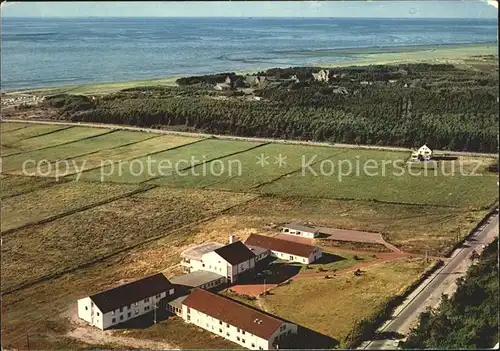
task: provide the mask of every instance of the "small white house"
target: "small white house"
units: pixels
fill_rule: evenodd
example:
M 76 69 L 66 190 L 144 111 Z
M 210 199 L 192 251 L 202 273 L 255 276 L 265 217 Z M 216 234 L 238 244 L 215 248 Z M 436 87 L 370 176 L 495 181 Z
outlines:
M 273 237 L 254 234 L 251 234 L 244 243 L 253 250 L 258 248 L 265 250 L 269 250 L 271 255 L 275 257 L 283 260 L 305 264 L 311 263 L 322 257 L 322 250 L 318 247 L 297 242 L 277 238 Z
M 426 145 L 424 143 L 424 145 L 419 148 L 419 149 L 412 151 L 411 157 L 411 161 L 421 161 L 419 160 L 427 161 L 431 160 L 433 155 L 433 151 Z
M 190 323 L 251 350 L 266 350 L 277 349 L 293 335 L 297 333 L 297 325 L 289 322 L 284 321 L 265 313 L 222 296 L 197 288 L 191 291 L 190 295 L 182 301 L 182 317 L 185 322 Z
M 281 232 L 285 234 L 289 234 L 290 235 L 303 237 L 312 239 L 318 236 L 319 232 L 313 228 L 301 225 L 302 224 L 294 223 L 289 223 L 285 225 L 282 228 Z
M 255 273 L 255 254 L 250 250 L 239 240 L 236 241 L 234 236 L 230 236 L 230 244 L 224 245 L 214 243 L 204 244 L 186 251 L 181 254 L 183 258 L 181 264 L 186 267 L 186 271 L 191 272 L 202 270 L 215 273 L 226 278 L 228 282 L 234 283 L 242 274 L 250 275 Z
M 91 325 L 103 330 L 115 325 L 119 324 L 153 311 L 154 308 L 157 308 L 160 300 L 173 298 L 175 291 L 174 287 L 166 277 L 160 273 L 90 296 L 78 300 L 78 317 L 86 321 Z

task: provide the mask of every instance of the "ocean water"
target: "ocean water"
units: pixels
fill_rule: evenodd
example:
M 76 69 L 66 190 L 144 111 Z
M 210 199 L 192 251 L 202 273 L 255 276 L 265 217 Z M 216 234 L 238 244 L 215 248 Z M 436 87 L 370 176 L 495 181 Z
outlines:
M 322 62 L 348 61 L 351 57 L 341 53 L 333 56 L 329 53 L 318 51 L 348 48 L 371 48 L 401 46 L 497 42 L 497 20 L 398 19 L 256 18 L 103 18 L 59 19 L 2 18 L 1 90 L 86 83 L 119 81 L 231 71 L 251 71 L 273 67 L 284 67 Z

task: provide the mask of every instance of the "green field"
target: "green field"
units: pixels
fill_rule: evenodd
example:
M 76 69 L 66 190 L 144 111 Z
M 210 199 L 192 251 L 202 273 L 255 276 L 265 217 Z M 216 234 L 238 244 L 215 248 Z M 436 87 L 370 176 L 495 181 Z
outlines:
M 49 162 L 53 162 L 59 160 L 66 160 L 77 156 L 84 155 L 106 149 L 114 148 L 124 145 L 135 143 L 151 137 L 151 134 L 129 131 L 113 131 L 111 132 L 72 142 L 67 144 L 45 148 L 20 154 L 5 157 L 4 164 L 4 169 L 10 172 L 17 171 L 20 175 L 25 170 L 29 174 L 36 173 L 39 162 L 43 160 Z M 23 163 L 28 160 L 32 162 L 23 170 Z M 43 170 L 39 169 L 40 174 L 43 175 L 48 166 Z
M 30 123 L 2 123 L 4 122 L 0 123 L 0 134 L 1 132 L 3 137 L 3 133 L 8 132 L 10 132 L 19 129 L 25 128 L 31 125 Z
M 335 154 L 341 155 L 347 150 L 324 147 L 309 147 L 296 145 L 274 144 L 269 144 L 258 148 L 212 162 L 207 165 L 199 165 L 186 175 L 179 174 L 160 178 L 154 181 L 155 184 L 177 187 L 207 187 L 215 189 L 238 191 L 246 191 L 284 175 L 299 170 L 301 166 L 301 156 L 309 158 L 315 155 L 319 160 Z M 262 157 L 265 162 L 260 163 L 258 159 Z M 278 163 L 281 156 L 282 164 Z
M 18 176 L 2 175 L 0 183 L 0 195 L 2 200 L 6 198 L 30 192 L 36 189 L 56 184 L 58 183 L 54 179 L 42 177 L 26 177 Z
M 108 181 L 126 183 L 141 183 L 160 176 L 176 169 L 181 170 L 191 167 L 191 160 L 194 165 L 231 154 L 241 152 L 261 144 L 253 142 L 238 141 L 218 140 L 208 139 L 167 151 L 156 153 L 146 157 L 141 157 L 129 162 L 101 167 L 96 169 L 85 172 L 81 175 L 81 180 L 96 181 Z
M 44 126 L 42 127 L 55 127 L 55 131 L 40 135 L 27 138 L 28 139 L 18 139 L 15 141 L 11 140 L 11 144 L 5 145 L 8 147 L 15 148 L 23 152 L 45 148 L 68 143 L 82 139 L 100 135 L 101 134 L 110 133 L 110 129 L 99 128 L 77 127 L 70 127 L 70 128 L 58 126 Z M 4 143 L 3 137 L 1 142 Z M 26 129 L 32 128 L 31 126 Z
M 159 136 L 150 135 L 149 138 L 135 143 L 110 149 L 106 149 L 87 155 L 76 157 L 72 157 L 68 169 L 66 170 L 68 175 L 96 168 L 109 163 L 133 159 L 144 155 L 151 154 L 194 142 L 200 139 L 195 138 L 171 135 Z M 52 177 L 56 176 L 56 170 L 50 170 L 48 165 L 40 168 L 40 172 L 44 174 L 49 171 L 48 176 Z M 135 134 L 146 134 L 137 132 Z
M 28 139 L 54 132 L 59 130 L 63 130 L 69 128 L 66 126 L 44 125 L 36 125 L 32 124 L 21 128 L 13 129 L 6 131 L 2 130 L 1 137 L 1 141 L 2 145 L 1 154 L 3 156 L 9 155 L 15 153 L 22 152 L 26 149 L 21 145 L 27 142 L 29 143 Z M 2 123 L 3 126 L 7 123 Z
M 384 169 L 382 161 L 391 159 L 403 161 L 406 155 L 402 153 L 384 153 L 377 151 L 353 151 L 346 155 L 344 160 L 350 160 L 351 167 L 347 163 L 343 166 L 334 160 L 332 169 L 330 162 L 324 162 L 322 171 L 321 164 L 317 164 L 306 170 L 266 185 L 261 188 L 262 193 L 291 196 L 306 196 L 342 199 L 371 200 L 402 203 L 423 204 L 463 207 L 478 207 L 490 205 L 499 197 L 495 190 L 497 179 L 496 174 L 487 172 L 481 167 L 475 171 L 473 167 L 464 167 L 461 175 L 460 166 L 457 162 L 455 174 L 451 175 L 449 166 L 432 170 L 414 170 L 410 172 L 403 162 L 399 164 L 388 164 Z M 372 168 L 363 167 L 361 162 L 360 173 L 356 169 L 356 159 L 365 161 L 371 158 Z

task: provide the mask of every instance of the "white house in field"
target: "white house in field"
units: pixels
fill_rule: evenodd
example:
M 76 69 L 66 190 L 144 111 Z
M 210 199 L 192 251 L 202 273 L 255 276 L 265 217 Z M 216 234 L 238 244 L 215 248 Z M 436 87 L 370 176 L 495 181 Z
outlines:
M 322 257 L 322 250 L 318 247 L 297 242 L 277 238 L 273 237 L 254 234 L 251 234 L 244 243 L 252 250 L 267 250 L 268 254 L 283 260 L 307 264 L 311 263 Z
M 173 298 L 175 291 L 174 287 L 166 277 L 160 273 L 90 296 L 78 300 L 78 317 L 86 321 L 91 325 L 103 330 L 150 312 L 156 307 L 160 300 Z
M 231 234 L 229 244 L 225 245 L 214 243 L 207 243 L 189 249 L 181 253 L 182 260 L 181 265 L 185 267 L 185 272 L 204 271 L 213 272 L 226 278 L 227 282 L 233 283 L 239 279 L 242 274 L 249 275 L 255 274 L 255 254 L 240 241 L 235 239 Z
M 283 226 L 281 232 L 284 234 L 289 234 L 294 236 L 298 236 L 312 239 L 318 236 L 319 232 L 313 228 L 302 225 L 298 223 L 293 222 L 287 224 Z
M 431 159 L 433 155 L 433 151 L 425 144 L 416 150 L 413 150 L 411 156 L 410 160 L 413 161 L 417 161 L 422 160 L 427 161 L 431 160 Z
M 273 316 L 219 295 L 198 288 L 194 288 L 191 292 L 182 302 L 182 317 L 184 321 L 195 325 L 251 350 L 267 350 L 276 349 L 292 335 L 297 333 L 297 325 L 292 323 L 281 320 Z

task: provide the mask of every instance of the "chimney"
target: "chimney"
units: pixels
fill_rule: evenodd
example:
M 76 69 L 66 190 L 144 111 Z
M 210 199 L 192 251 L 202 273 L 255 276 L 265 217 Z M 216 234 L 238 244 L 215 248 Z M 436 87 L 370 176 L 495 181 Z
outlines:
M 229 237 L 229 244 L 231 244 L 237 241 L 237 239 L 235 235 L 234 234 L 230 234 Z

